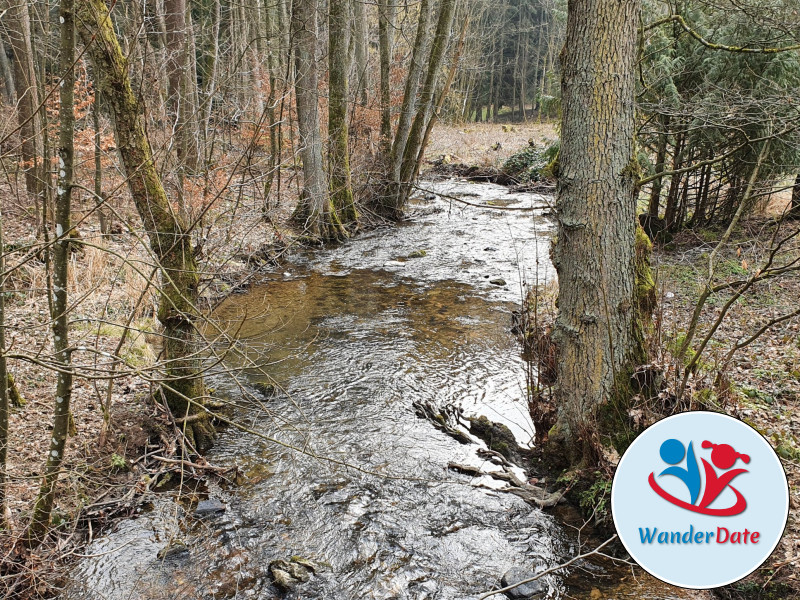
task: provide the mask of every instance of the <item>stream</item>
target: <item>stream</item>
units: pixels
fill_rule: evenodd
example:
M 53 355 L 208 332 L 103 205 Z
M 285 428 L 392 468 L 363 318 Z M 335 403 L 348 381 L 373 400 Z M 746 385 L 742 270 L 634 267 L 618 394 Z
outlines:
M 536 570 L 559 564 L 580 550 L 577 530 L 515 496 L 491 489 L 496 480 L 470 477 L 447 469 L 448 462 L 481 465 L 477 444 L 461 444 L 414 414 L 414 402 L 460 406 L 466 415 L 484 415 L 509 427 L 521 446 L 530 445 L 533 433 L 526 403 L 524 367 L 511 328 L 511 311 L 519 305 L 524 284 L 543 284 L 555 278 L 548 256 L 554 225 L 547 216 L 549 198 L 532 194 L 513 194 L 498 185 L 449 181 L 425 184 L 435 193 L 415 200 L 403 225 L 372 230 L 338 247 L 294 254 L 264 283 L 225 300 L 215 313 L 224 328 L 237 332 L 245 355 L 229 362 L 240 376 L 210 378 L 217 395 L 233 401 L 235 420 L 250 432 L 225 427 L 207 459 L 215 465 L 240 467 L 240 486 L 212 486 L 202 493 L 224 504 L 226 510 L 202 516 L 167 492 L 155 494 L 141 516 L 125 520 L 91 544 L 68 584 L 65 598 L 100 600 L 188 598 L 399 599 L 473 599 L 493 588 L 508 569 Z M 544 576 L 541 598 L 691 598 L 687 593 L 638 574 L 588 563 L 570 572 Z M 286 594 L 277 589 L 267 569 L 273 560 L 299 556 L 317 563 L 316 575 Z M 282 390 L 267 399 L 253 390 L 272 381 Z M 459 197 L 481 208 L 449 200 L 447 195 Z

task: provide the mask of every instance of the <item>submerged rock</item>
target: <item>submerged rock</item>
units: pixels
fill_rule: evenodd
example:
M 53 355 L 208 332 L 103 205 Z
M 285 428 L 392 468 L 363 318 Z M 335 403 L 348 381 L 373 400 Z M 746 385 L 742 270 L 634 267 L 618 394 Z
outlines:
M 267 398 L 271 398 L 275 393 L 275 386 L 267 383 L 261 382 L 256 382 L 252 384 L 254 389 L 262 395 Z
M 511 430 L 504 424 L 492 422 L 485 416 L 482 415 L 478 417 L 469 417 L 470 428 L 470 432 L 484 441 L 490 449 L 499 453 L 509 460 L 516 460 L 519 448 L 515 438 Z
M 510 598 L 517 600 L 527 600 L 543 598 L 546 596 L 548 589 L 547 585 L 541 580 L 534 580 L 534 581 L 520 585 L 506 592 L 505 595 Z M 506 587 L 535 576 L 537 573 L 521 568 L 512 568 L 504 574 L 501 580 L 501 586 Z
M 269 571 L 276 586 L 285 591 L 287 591 L 302 583 L 309 581 L 318 568 L 314 562 L 299 556 L 292 556 L 289 560 L 279 559 L 272 561 L 269 565 Z

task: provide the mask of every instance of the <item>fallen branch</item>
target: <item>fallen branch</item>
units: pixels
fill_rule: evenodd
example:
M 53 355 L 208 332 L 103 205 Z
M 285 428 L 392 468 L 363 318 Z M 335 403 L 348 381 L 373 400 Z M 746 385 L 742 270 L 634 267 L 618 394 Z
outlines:
M 478 600 L 484 600 L 494 595 L 506 592 L 525 584 L 530 583 L 548 574 L 565 568 L 580 560 L 594 555 L 601 554 L 600 550 L 617 538 L 616 534 L 591 551 L 577 556 L 560 565 L 555 566 L 542 571 L 531 577 L 520 581 L 500 589 L 488 592 L 478 597 Z
M 533 485 L 521 479 L 506 466 L 502 472 L 484 472 L 477 466 L 448 462 L 448 468 L 472 476 L 487 476 L 511 483 L 509 487 L 498 490 L 491 488 L 496 491 L 501 491 L 513 494 L 534 505 L 541 509 L 553 507 L 563 499 L 567 490 L 561 490 L 554 492 L 548 492 L 545 488 Z

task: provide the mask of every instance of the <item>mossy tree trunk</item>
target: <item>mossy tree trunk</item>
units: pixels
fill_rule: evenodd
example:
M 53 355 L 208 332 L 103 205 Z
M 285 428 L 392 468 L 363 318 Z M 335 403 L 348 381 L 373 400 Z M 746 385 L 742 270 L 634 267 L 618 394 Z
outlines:
M 95 83 L 102 93 L 104 101 L 114 118 L 116 140 L 126 173 L 129 188 L 160 269 L 161 281 L 158 317 L 163 327 L 166 382 L 161 387 L 171 412 L 177 418 L 184 419 L 184 430 L 190 443 L 201 453 L 213 444 L 213 428 L 202 405 L 205 393 L 198 354 L 198 334 L 195 327 L 199 278 L 189 228 L 174 211 L 168 199 L 154 162 L 151 147 L 145 132 L 141 106 L 132 89 L 127 61 L 123 55 L 104 0 L 84 0 L 77 5 L 81 37 L 88 48 L 94 67 Z
M 559 279 L 558 312 L 554 335 L 559 349 L 557 400 L 559 410 L 556 436 L 574 451 L 573 462 L 588 464 L 597 460 L 597 444 L 603 434 L 599 423 L 601 409 L 615 398 L 617 382 L 640 353 L 641 336 L 637 332 L 635 301 L 635 221 L 637 168 L 634 159 L 634 108 L 636 39 L 640 8 L 639 0 L 569 0 L 567 32 L 561 59 L 562 71 L 563 116 L 557 200 L 558 230 L 553 256 Z
M 41 541 L 49 526 L 59 472 L 64 458 L 67 437 L 69 432 L 70 408 L 73 383 L 73 374 L 69 341 L 69 321 L 68 283 L 71 230 L 70 216 L 74 166 L 74 86 L 75 76 L 73 66 L 75 46 L 75 27 L 74 0 L 61 0 L 60 13 L 61 32 L 60 47 L 60 74 L 63 80 L 60 90 L 58 166 L 58 177 L 55 213 L 55 238 L 52 251 L 52 322 L 54 353 L 59 370 L 57 380 L 54 407 L 53 430 L 47 454 L 44 474 L 28 531 L 27 540 L 29 545 L 36 545 Z
M 328 118 L 329 140 L 329 170 L 331 194 L 334 207 L 344 226 L 356 226 L 358 216 L 354 203 L 349 160 L 349 141 L 347 105 L 348 99 L 349 43 L 348 0 L 329 0 L 329 99 Z
M 294 220 L 302 225 L 306 234 L 317 239 L 339 239 L 346 236 L 346 232 L 336 211 L 327 188 L 323 166 L 321 129 L 320 124 L 318 94 L 318 72 L 316 60 L 316 51 L 318 31 L 317 22 L 317 6 L 315 0 L 294 0 L 292 4 L 291 25 L 295 57 L 295 89 L 298 127 L 304 180 L 301 196 L 293 216 Z

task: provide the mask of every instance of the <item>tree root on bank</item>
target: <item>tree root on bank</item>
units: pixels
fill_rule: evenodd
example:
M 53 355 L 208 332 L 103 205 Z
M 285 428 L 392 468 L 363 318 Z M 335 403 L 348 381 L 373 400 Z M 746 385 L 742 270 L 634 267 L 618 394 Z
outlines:
M 447 468 L 472 476 L 487 476 L 510 483 L 509 487 L 499 489 L 493 488 L 486 488 L 514 494 L 528 503 L 541 509 L 553 507 L 564 499 L 566 490 L 559 490 L 551 493 L 543 487 L 531 484 L 522 479 L 509 468 L 509 463 L 502 464 L 503 471 L 497 472 L 483 472 L 480 467 L 450 462 Z

